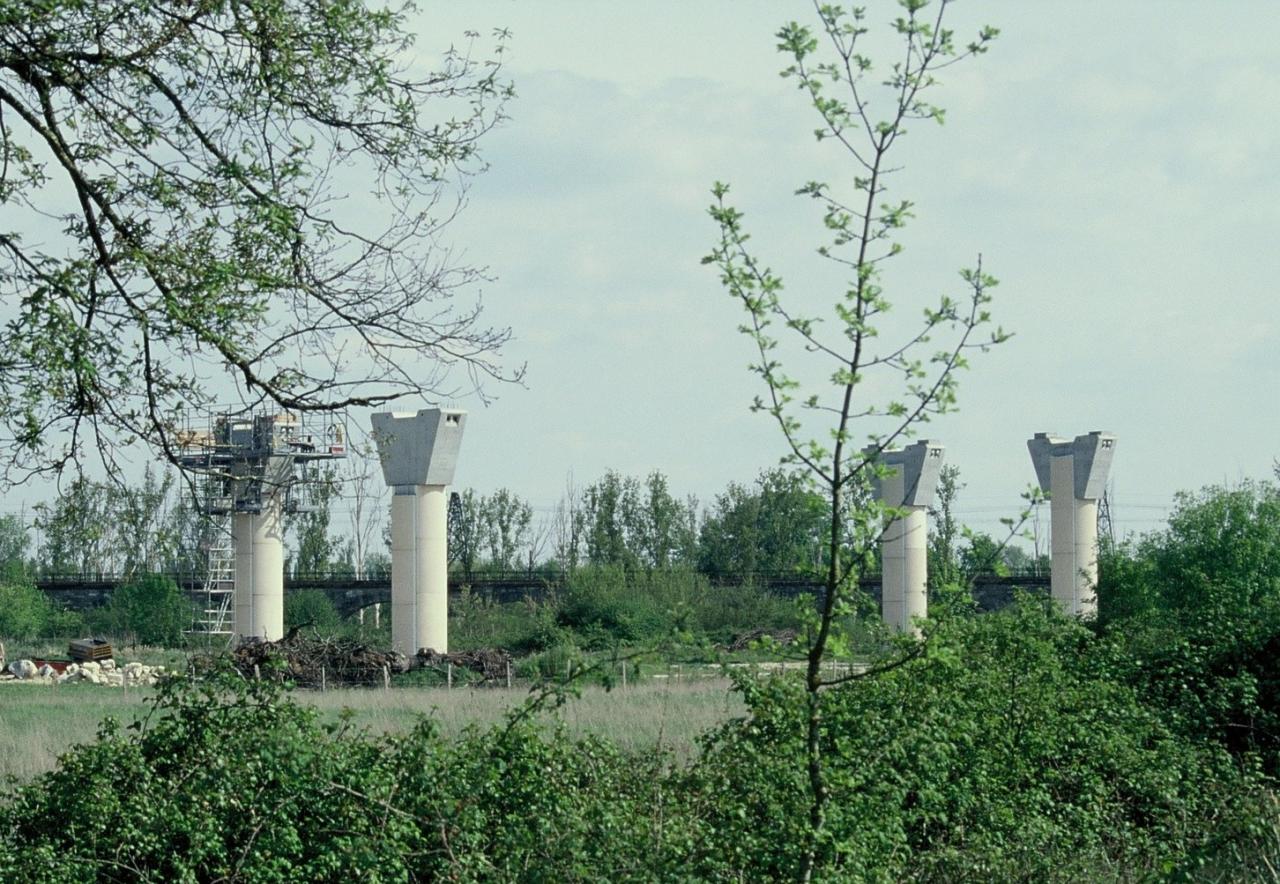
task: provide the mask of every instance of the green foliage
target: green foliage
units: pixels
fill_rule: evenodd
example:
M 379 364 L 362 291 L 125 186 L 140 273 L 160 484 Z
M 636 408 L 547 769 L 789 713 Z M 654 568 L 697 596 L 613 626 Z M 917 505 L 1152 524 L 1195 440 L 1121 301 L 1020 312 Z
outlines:
M 1101 624 L 1117 649 L 1111 660 L 1115 678 L 1136 686 L 1142 696 L 1187 735 L 1214 739 L 1242 758 L 1255 758 L 1272 775 L 1280 774 L 1280 546 L 1280 490 L 1271 484 L 1249 482 L 1233 488 L 1210 487 L 1197 494 L 1180 494 L 1167 530 L 1104 551 L 1099 589 Z
M 75 635 L 83 630 L 83 619 L 79 613 L 60 609 L 43 593 L 26 581 L 0 579 L 0 637 L 24 640 Z
M 0 581 L 19 581 L 25 578 L 29 567 L 26 555 L 30 540 L 26 527 L 17 515 L 1 515 L 0 520 Z
M 673 640 L 689 643 L 724 643 L 755 628 L 798 628 L 797 602 L 781 598 L 753 584 L 726 586 L 712 585 L 705 576 L 682 569 L 629 572 L 619 567 L 581 568 L 571 574 L 564 592 L 546 608 L 563 636 L 588 649 Z
M 711 575 L 769 572 L 819 571 L 823 567 L 825 535 L 830 528 L 827 504 L 802 475 L 778 469 L 763 472 L 752 489 L 734 482 L 715 499 L 714 506 L 700 528 L 699 569 Z
M 36 504 L 36 526 L 43 536 L 42 563 L 46 569 L 55 573 L 91 573 L 111 571 L 109 557 L 117 548 L 111 533 L 115 525 L 111 510 L 111 486 L 79 477 L 50 504 Z
M 1280 488 L 1268 483 L 1246 482 L 1235 488 L 1211 487 L 1197 494 L 1180 494 L 1165 537 L 1152 540 L 1151 553 L 1154 580 L 1159 586 L 1162 606 L 1190 612 L 1213 609 L 1241 611 L 1266 598 L 1280 597 Z
M 312 471 L 308 476 L 305 488 L 296 486 L 290 491 L 304 502 L 306 508 L 295 514 L 286 514 L 286 530 L 292 532 L 295 538 L 295 546 L 290 564 L 294 574 L 320 574 L 329 573 L 338 554 L 340 544 L 330 534 L 332 504 L 340 492 L 336 483 L 336 469 L 329 468 L 321 471 Z
M 457 561 L 464 576 L 469 576 L 484 568 L 498 571 L 533 570 L 540 551 L 541 535 L 535 536 L 533 529 L 533 510 L 530 504 L 509 489 L 503 488 L 490 495 L 480 495 L 470 488 L 451 497 L 448 524 L 451 561 Z
M 688 567 L 697 561 L 696 502 L 691 499 L 681 503 L 670 492 L 666 477 L 660 472 L 651 473 L 643 482 L 634 477 L 624 477 L 612 470 L 584 490 L 581 500 L 582 509 L 574 514 L 588 564 L 626 569 Z
M 1211 840 L 1199 821 L 1236 817 L 1246 782 L 1222 750 L 1179 736 L 1127 686 L 1099 675 L 1088 659 L 1096 652 L 1091 634 L 1031 601 L 996 615 L 951 620 L 930 636 L 927 651 L 883 675 L 861 678 L 823 693 L 822 755 L 831 794 L 817 868 L 821 878 L 836 880 L 1020 880 L 1065 881 L 1139 878 L 1186 859 Z M 705 762 L 691 773 L 703 826 L 716 834 L 692 866 L 694 878 L 787 880 L 803 860 L 808 814 L 803 687 L 793 680 L 743 681 L 752 716 L 721 729 L 707 744 Z
M 520 654 L 538 650 L 558 640 L 553 634 L 555 630 L 546 607 L 532 600 L 508 603 L 500 603 L 465 589 L 450 599 L 450 645 L 459 649 L 482 648 L 502 648 L 516 654 Z
M 498 726 L 443 740 L 428 719 L 406 734 L 380 738 L 352 729 L 345 718 L 327 726 L 269 679 L 257 683 L 215 667 L 195 681 L 173 679 L 159 687 L 152 710 L 128 729 L 107 722 L 95 743 L 62 757 L 57 768 L 3 799 L 0 829 L 0 880 L 43 882 L 114 880 L 772 881 L 794 879 L 805 850 L 807 791 L 803 684 L 798 678 L 742 673 L 738 680 L 750 712 L 707 735 L 701 755 L 682 764 L 652 747 L 631 755 L 596 739 L 576 740 L 537 711 L 565 700 L 563 688 L 538 691 Z M 1183 733 L 1114 673 L 1115 646 L 1038 602 L 1025 600 L 1003 613 L 940 623 L 922 646 L 903 644 L 871 672 L 824 691 L 821 735 L 831 799 L 812 874 L 817 880 L 898 881 L 1250 880 L 1280 853 L 1275 798 L 1249 766 L 1236 764 L 1221 745 Z M 536 658 L 540 670 L 556 678 L 582 667 L 576 650 L 558 645 Z
M 22 790 L 11 802 L 0 828 L 0 879 L 45 882 L 104 880 L 195 881 L 229 879 L 252 881 L 341 880 L 649 880 L 675 872 L 668 859 L 688 844 L 688 832 L 666 820 L 662 792 L 664 755 L 629 757 L 596 740 L 573 741 L 560 731 L 548 735 L 520 715 L 493 730 L 469 732 L 454 744 L 442 741 L 428 722 L 394 741 L 318 724 L 316 713 L 279 694 L 270 680 L 247 683 L 235 675 L 213 673 L 197 684 L 168 683 L 161 688 L 152 714 L 126 732 L 107 723 L 97 743 L 64 757 L 59 768 Z
M 7 307 L 0 357 L 0 470 L 6 477 L 62 467 L 91 450 L 111 465 L 116 444 L 141 439 L 171 458 L 184 410 L 199 412 L 218 396 L 213 367 L 232 369 L 247 398 L 314 410 L 449 390 L 447 366 L 462 366 L 477 376 L 508 378 L 493 356 L 509 332 L 480 325 L 479 310 L 445 303 L 478 274 L 438 253 L 441 206 L 461 179 L 481 168 L 477 141 L 500 120 L 512 87 L 500 78 L 504 31 L 485 47 L 472 37 L 425 66 L 407 64 L 403 12 L 348 0 L 312 2 L 195 3 L 176 16 L 167 4 L 7 1 L 0 5 L 0 27 L 12 37 L 0 59 L 0 147 L 5 158 L 0 195 L 6 221 L 0 240 L 5 269 L 0 295 Z M 372 182 L 354 210 L 331 174 L 340 165 Z M 33 213 L 66 222 L 29 238 Z
M 817 140 L 827 142 L 849 169 L 836 187 L 811 179 L 795 192 L 816 202 L 821 217 L 817 254 L 844 278 L 825 303 L 784 293 L 784 284 L 751 241 L 742 213 L 729 202 L 729 185 L 716 181 L 709 213 L 718 228 L 719 240 L 702 262 L 717 267 L 723 287 L 743 308 L 744 320 L 738 329 L 750 340 L 752 365 L 764 388 L 751 407 L 771 417 L 784 439 L 787 462 L 801 466 L 828 502 L 825 592 L 821 610 L 805 622 L 808 647 L 804 696 L 795 698 L 808 711 L 796 724 L 804 730 L 808 803 L 801 814 L 796 878 L 809 883 L 822 846 L 830 790 L 825 786 L 820 667 L 828 653 L 841 651 L 837 624 L 852 612 L 848 590 L 867 564 L 893 510 L 869 495 L 875 481 L 885 476 L 881 454 L 917 433 L 922 422 L 955 409 L 959 377 L 971 354 L 1007 340 L 1009 335 L 993 323 L 990 305 L 997 280 L 983 269 L 982 262 L 961 271 L 962 295 L 943 294 L 934 306 L 922 305 L 923 323 L 887 342 L 881 336 L 884 315 L 894 306 L 883 286 L 884 261 L 901 254 L 900 230 L 913 215 L 911 200 L 889 199 L 890 185 L 901 168 L 895 147 L 915 120 L 943 121 L 943 110 L 931 101 L 942 71 L 968 56 L 985 52 L 997 29 L 984 27 L 968 45 L 959 46 L 943 23 L 947 4 L 926 13 L 924 0 L 900 0 L 901 14 L 889 25 L 900 46 L 879 64 L 866 52 L 866 8 L 816 3 L 817 25 L 789 22 L 776 32 L 778 50 L 788 59 L 781 76 L 794 82 L 818 116 Z M 829 379 L 804 389 L 793 364 L 803 360 L 805 375 Z
M 140 483 L 132 485 L 121 482 L 96 482 L 79 476 L 50 503 L 37 504 L 35 523 L 43 537 L 40 567 L 48 573 L 114 573 L 130 576 L 176 567 L 191 571 L 190 556 L 202 539 L 196 528 L 202 521 L 184 506 L 166 514 L 166 503 L 175 481 L 171 472 L 158 475 L 148 466 Z
M 286 629 L 304 625 L 309 630 L 324 635 L 332 635 L 342 627 L 342 619 L 333 603 L 322 590 L 310 589 L 286 593 L 284 601 L 284 620 Z
M 578 635 L 585 647 L 606 647 L 614 644 L 654 640 L 665 636 L 687 620 L 688 602 L 699 581 L 697 577 L 687 572 L 669 572 L 629 574 L 623 567 L 595 567 L 579 569 L 571 574 L 562 595 L 555 605 L 556 624 Z
M 173 647 L 184 642 L 184 631 L 193 623 L 193 603 L 171 578 L 163 575 L 144 574 L 120 585 L 114 590 L 108 604 L 89 613 L 89 621 L 95 631 L 129 640 L 133 643 Z

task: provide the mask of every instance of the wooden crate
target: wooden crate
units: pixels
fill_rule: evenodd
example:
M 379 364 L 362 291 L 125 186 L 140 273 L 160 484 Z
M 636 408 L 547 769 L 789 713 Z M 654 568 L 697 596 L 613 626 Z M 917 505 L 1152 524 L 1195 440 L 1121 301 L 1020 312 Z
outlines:
M 69 654 L 75 662 L 101 661 L 113 658 L 113 651 L 111 646 L 105 639 L 89 639 L 73 640 L 69 647 Z

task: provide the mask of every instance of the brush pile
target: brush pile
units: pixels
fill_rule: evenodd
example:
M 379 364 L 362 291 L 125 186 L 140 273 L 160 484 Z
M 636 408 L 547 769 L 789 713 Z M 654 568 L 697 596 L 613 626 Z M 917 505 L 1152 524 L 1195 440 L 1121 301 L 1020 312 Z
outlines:
M 784 647 L 792 644 L 799 638 L 796 629 L 785 628 L 777 629 L 757 628 L 735 637 L 733 641 L 722 647 L 729 652 L 748 650 L 754 644 L 764 639 L 770 639 Z
M 512 657 L 507 651 L 497 648 L 482 648 L 469 651 L 441 654 L 428 649 L 419 650 L 414 661 L 414 668 L 428 667 L 441 669 L 450 664 L 455 667 L 472 671 L 481 675 L 484 681 L 505 681 L 511 671 Z
M 380 651 L 353 640 L 339 637 L 304 637 L 295 629 L 282 639 L 274 642 L 255 639 L 244 640 L 231 654 L 233 665 L 245 678 L 268 678 L 291 681 L 297 686 L 318 688 L 330 686 L 382 685 L 389 674 L 406 671 L 408 662 L 403 655 L 393 651 Z

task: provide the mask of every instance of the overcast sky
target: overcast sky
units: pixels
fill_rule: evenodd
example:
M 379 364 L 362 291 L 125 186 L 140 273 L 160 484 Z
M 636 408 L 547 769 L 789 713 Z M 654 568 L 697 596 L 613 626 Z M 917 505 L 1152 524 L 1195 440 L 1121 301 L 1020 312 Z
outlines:
M 980 255 L 1000 281 L 993 312 L 1015 338 L 974 363 L 961 382 L 960 409 L 926 428 L 962 472 L 961 517 L 983 528 L 1017 508 L 1019 493 L 1035 478 L 1024 441 L 1038 430 L 1070 436 L 1101 428 L 1120 437 L 1112 474 L 1118 527 L 1136 531 L 1158 526 L 1177 490 L 1269 476 L 1280 445 L 1276 234 L 1280 160 L 1280 20 L 1270 2 L 960 2 L 950 21 L 962 40 L 989 22 L 1003 31 L 989 54 L 947 71 L 934 100 L 949 109 L 945 127 L 917 123 L 903 143 L 892 197 L 914 200 L 917 215 L 884 282 L 898 319 L 913 318 L 942 292 L 962 293 L 957 272 Z M 516 334 L 506 359 L 529 365 L 525 387 L 489 388 L 497 402 L 456 401 L 471 411 L 456 481 L 486 493 L 505 485 L 545 510 L 558 500 L 569 472 L 583 485 L 612 468 L 628 474 L 667 473 L 673 490 L 709 502 L 729 481 L 749 481 L 783 455 L 780 436 L 766 417 L 748 411 L 759 381 L 747 371 L 751 344 L 736 331 L 741 312 L 701 261 L 718 234 L 706 211 L 713 181 L 729 181 L 759 253 L 786 281 L 786 295 L 816 313 L 839 295 L 813 252 L 822 234 L 815 205 L 792 192 L 810 178 L 847 183 L 855 170 L 811 135 L 817 119 L 790 82 L 780 79 L 774 32 L 786 19 L 812 20 L 812 7 L 801 2 L 426 2 L 410 22 L 424 66 L 467 31 L 511 30 L 506 70 L 518 89 L 508 120 L 483 146 L 492 170 L 472 182 L 469 205 L 449 235 L 459 253 L 496 275 L 482 290 L 487 317 Z M 867 0 L 871 23 L 881 29 L 896 8 L 883 0 Z
M 1034 478 L 1024 441 L 1037 430 L 1070 436 L 1101 428 L 1120 437 L 1113 475 L 1118 527 L 1136 531 L 1157 525 L 1177 490 L 1270 475 L 1280 444 L 1277 301 L 1280 126 L 1273 111 L 1280 94 L 1280 21 L 1269 4 L 1173 2 L 962 2 L 951 19 L 962 39 L 987 22 L 1003 31 L 989 54 L 950 70 L 934 99 L 949 109 L 945 127 L 917 124 L 904 143 L 894 196 L 914 200 L 917 213 L 886 286 L 900 316 L 913 317 L 942 291 L 959 293 L 957 271 L 979 255 L 1000 281 L 993 310 L 1014 340 L 975 361 L 961 383 L 960 410 L 929 425 L 967 484 L 959 509 L 975 523 L 1015 509 L 1019 492 Z M 811 136 L 816 121 L 800 94 L 782 78 L 773 34 L 783 21 L 813 17 L 804 3 L 539 3 L 425 3 L 413 24 L 424 57 L 462 31 L 507 27 L 513 33 L 507 68 L 518 90 L 509 121 L 487 141 L 491 171 L 474 182 L 466 215 L 453 230 L 454 241 L 498 276 L 483 292 L 489 317 L 516 332 L 509 359 L 528 362 L 527 388 L 498 389 L 495 405 L 472 408 L 457 481 L 484 491 L 507 485 L 540 506 L 555 502 L 570 470 L 581 484 L 611 468 L 633 474 L 663 470 L 676 490 L 708 500 L 730 480 L 748 480 L 783 454 L 776 429 L 747 407 L 760 388 L 748 370 L 750 343 L 735 331 L 740 311 L 700 260 L 717 236 L 706 209 L 713 180 L 729 181 L 761 255 L 784 277 L 789 295 L 817 311 L 834 299 L 812 253 L 821 233 L 813 203 L 790 194 L 807 179 L 848 180 L 854 170 Z M 893 15 L 892 4 L 870 0 L 870 20 L 879 27 Z

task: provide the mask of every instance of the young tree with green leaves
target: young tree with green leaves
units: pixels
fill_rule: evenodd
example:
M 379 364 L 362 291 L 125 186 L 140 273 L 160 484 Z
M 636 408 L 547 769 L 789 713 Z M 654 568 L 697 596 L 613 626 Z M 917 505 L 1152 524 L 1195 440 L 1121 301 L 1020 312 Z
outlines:
M 985 50 L 998 31 L 984 27 L 972 41 L 961 45 L 944 23 L 949 1 L 899 0 L 899 14 L 890 25 L 901 46 L 888 65 L 879 65 L 864 49 L 869 29 L 865 10 L 815 3 L 817 27 L 791 22 L 778 31 L 779 48 L 791 62 L 782 74 L 796 83 L 820 118 L 816 136 L 846 158 L 851 172 L 845 182 L 808 181 L 797 192 L 819 204 L 824 238 L 817 251 L 823 260 L 846 273 L 847 282 L 826 315 L 813 303 L 783 295 L 783 282 L 750 243 L 743 214 L 728 202 L 729 185 L 717 182 L 710 211 L 721 237 L 704 262 L 718 267 L 725 289 L 743 305 L 747 319 L 741 327 L 754 346 L 753 366 L 766 388 L 753 407 L 773 417 L 786 443 L 789 462 L 802 466 L 830 503 L 824 600 L 808 624 L 804 701 L 804 746 L 809 797 L 799 880 L 807 881 L 833 857 L 826 822 L 831 790 L 822 752 L 827 741 L 823 694 L 846 679 L 823 670 L 826 657 L 844 646 L 838 625 L 848 612 L 859 572 L 893 512 L 880 505 L 850 506 L 855 499 L 865 499 L 881 451 L 910 437 L 920 424 L 955 407 L 958 376 L 972 351 L 1000 343 L 1008 336 L 991 322 L 989 306 L 996 281 L 978 264 L 961 272 L 964 293 L 923 307 L 923 322 L 914 333 L 890 342 L 878 335 L 892 302 L 882 285 L 882 264 L 903 250 L 896 237 L 913 213 L 910 200 L 889 198 L 890 186 L 900 169 L 894 161 L 900 141 L 915 122 L 942 122 L 943 109 L 932 101 L 940 70 Z M 782 359 L 784 342 L 820 363 L 831 383 L 827 389 L 806 391 Z M 906 655 L 869 671 L 874 673 L 921 653 L 913 647 Z M 933 339 L 948 332 L 953 336 L 943 345 Z M 898 390 L 884 399 L 877 391 Z
M 178 538 L 173 532 L 170 520 L 166 518 L 168 500 L 175 481 L 172 473 L 166 471 L 159 475 L 148 465 L 145 469 L 141 485 L 123 484 L 113 486 L 112 495 L 115 522 L 121 538 L 121 573 L 128 577 L 161 570 L 173 557 Z
M 0 515 L 0 581 L 17 581 L 25 577 L 29 567 L 27 553 L 30 543 L 30 536 L 22 518 L 12 514 Z
M 336 469 L 332 467 L 313 471 L 304 477 L 304 484 L 294 486 L 292 492 L 305 508 L 294 514 L 286 516 L 286 530 L 291 530 L 297 540 L 292 560 L 292 569 L 295 574 L 327 573 L 340 549 L 340 542 L 330 534 L 333 502 L 339 497 Z
M 461 298 L 483 271 L 457 263 L 439 243 L 458 210 L 465 178 L 483 169 L 478 143 L 501 118 L 512 91 L 500 64 L 507 34 L 500 31 L 488 47 L 473 33 L 443 51 L 430 71 L 413 65 L 405 5 L 370 5 L 358 0 L 216 0 L 92 3 L 57 0 L 9 0 L 0 5 L 0 237 L 0 475 L 14 482 L 33 472 L 59 470 L 93 450 L 112 469 L 116 447 L 139 438 L 174 460 L 183 414 L 226 399 L 222 378 L 229 373 L 245 403 L 308 411 L 383 405 L 405 396 L 445 399 L 489 379 L 518 377 L 495 361 L 509 331 L 483 326 L 478 306 Z
M 714 576 L 765 572 L 819 572 L 825 559 L 825 530 L 828 524 L 826 501 L 814 491 L 805 477 L 792 471 L 775 468 L 762 473 L 753 487 L 733 483 L 715 498 L 714 505 L 701 525 L 699 543 L 699 568 Z
M 35 525 L 41 536 L 40 563 L 41 570 L 54 573 L 101 573 L 114 571 L 119 550 L 116 540 L 115 523 L 112 513 L 113 489 L 111 485 L 78 477 L 51 503 L 40 503 L 35 506 Z
M 487 549 L 489 565 L 499 571 L 512 571 L 520 565 L 522 552 L 529 543 L 534 511 L 529 503 L 508 489 L 502 488 L 483 499 L 482 512 L 484 544 Z

